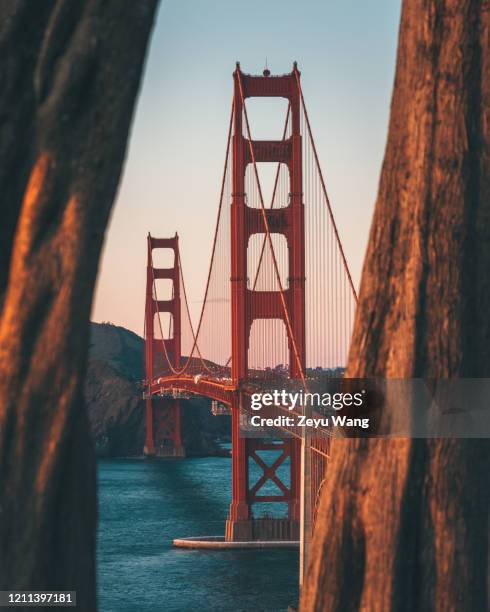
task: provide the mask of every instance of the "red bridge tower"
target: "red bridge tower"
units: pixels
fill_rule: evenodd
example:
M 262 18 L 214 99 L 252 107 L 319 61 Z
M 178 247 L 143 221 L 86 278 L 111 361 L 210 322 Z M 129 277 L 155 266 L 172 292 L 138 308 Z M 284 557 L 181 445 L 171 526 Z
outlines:
M 148 234 L 148 250 L 145 319 L 145 363 L 147 388 L 146 399 L 146 439 L 144 453 L 149 456 L 168 457 L 184 457 L 185 453 L 181 437 L 181 409 L 179 399 L 152 397 L 150 391 L 150 383 L 155 375 L 163 375 L 169 368 L 162 356 L 162 347 L 169 358 L 169 363 L 177 370 L 181 365 L 181 318 L 179 250 L 177 233 L 173 238 L 154 238 Z M 154 338 L 155 313 L 169 312 L 172 318 L 172 338 Z M 170 268 L 154 268 L 152 255 L 153 249 L 171 249 L 174 253 L 174 265 Z M 173 284 L 172 298 L 165 300 L 157 300 L 155 296 L 155 282 L 159 279 L 170 279 Z
M 263 77 L 243 74 L 238 63 L 234 76 L 233 185 L 231 212 L 231 280 L 232 302 L 232 380 L 239 387 L 249 377 L 248 356 L 250 330 L 254 319 L 285 319 L 284 302 L 286 303 L 295 347 L 289 338 L 290 366 L 290 377 L 299 379 L 305 364 L 305 269 L 304 214 L 302 179 L 302 148 L 300 128 L 300 93 L 298 88 L 296 63 L 292 73 L 281 76 L 271 76 L 266 70 Z M 232 501 L 226 528 L 226 540 L 231 541 L 266 539 L 297 540 L 299 531 L 300 457 L 300 441 L 296 439 L 283 439 L 280 443 L 240 437 L 240 402 L 245 401 L 243 394 L 238 394 L 232 413 L 233 470 Z M 250 235 L 265 232 L 262 208 L 250 208 L 246 203 L 245 188 L 245 176 L 247 165 L 255 162 L 281 162 L 288 166 L 290 181 L 290 202 L 284 207 L 265 210 L 268 226 L 286 237 L 289 256 L 289 270 L 288 287 L 284 289 L 282 298 L 280 291 L 255 291 L 247 287 L 247 251 Z M 244 135 L 243 115 L 244 100 L 249 97 L 283 97 L 290 102 L 292 136 L 286 140 L 268 141 L 249 141 Z M 288 506 L 287 519 L 253 519 L 252 504 L 256 502 L 286 502 Z M 258 464 L 264 473 L 254 487 L 249 484 L 249 460 Z M 256 452 L 273 449 L 281 452 L 275 462 L 269 467 Z M 282 483 L 276 470 L 287 458 L 290 464 L 289 484 Z M 273 481 L 280 491 L 279 495 L 261 495 L 259 490 L 268 481 Z

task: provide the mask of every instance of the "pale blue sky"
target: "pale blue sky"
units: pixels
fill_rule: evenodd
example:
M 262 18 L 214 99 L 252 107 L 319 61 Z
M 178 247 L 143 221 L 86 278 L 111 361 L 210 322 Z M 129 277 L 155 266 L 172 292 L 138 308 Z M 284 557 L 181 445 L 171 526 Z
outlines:
M 202 297 L 216 215 L 232 93 L 232 72 L 238 59 L 244 72 L 262 73 L 266 56 L 271 73 L 289 72 L 295 59 L 302 73 L 302 85 L 326 183 L 354 281 L 358 284 L 371 220 L 385 144 L 394 71 L 400 4 L 399 0 L 181 0 L 163 0 L 154 30 L 145 75 L 136 113 L 123 177 L 108 233 L 99 275 L 93 317 L 95 321 L 110 321 L 142 334 L 145 296 L 146 235 L 171 236 L 178 230 L 189 298 L 195 312 Z M 253 137 L 261 137 L 269 124 L 279 126 L 276 105 L 264 105 L 265 111 L 252 124 Z

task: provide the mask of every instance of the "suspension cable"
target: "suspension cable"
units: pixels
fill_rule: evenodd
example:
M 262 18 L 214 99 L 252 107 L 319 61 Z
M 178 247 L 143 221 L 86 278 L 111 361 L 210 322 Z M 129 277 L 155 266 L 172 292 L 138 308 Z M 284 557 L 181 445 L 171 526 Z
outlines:
M 294 71 L 302 106 L 306 121 L 309 136 L 312 148 L 324 195 L 329 216 L 344 265 L 345 270 L 347 274 L 350 286 L 356 302 L 358 299 L 344 252 L 342 243 L 339 234 L 327 192 L 317 152 L 305 103 L 297 67 L 295 65 Z
M 193 345 L 187 360 L 182 368 L 175 368 L 171 363 L 163 336 L 159 310 L 157 311 L 163 351 L 168 365 L 173 374 L 178 376 L 184 373 L 188 369 L 196 347 L 203 367 L 211 373 L 212 372 L 205 363 L 203 358 L 197 345 L 197 341 L 201 327 L 208 294 L 211 276 L 214 262 L 218 232 L 220 223 L 223 201 L 224 190 L 226 178 L 230 147 L 233 118 L 235 110 L 233 101 L 230 117 L 224 167 L 221 186 L 219 203 L 210 263 L 208 271 L 205 293 L 197 329 L 195 333 L 191 321 L 185 289 L 185 285 L 182 281 L 185 302 L 190 324 L 193 340 Z M 150 257 L 152 273 L 152 282 L 155 299 L 158 299 L 153 266 L 153 257 L 150 249 Z M 179 269 L 180 267 L 180 252 L 179 254 Z M 181 271 L 181 279 L 183 280 L 183 276 Z
M 266 246 L 267 238 L 265 237 L 263 241 L 261 252 L 253 285 L 252 290 L 255 290 L 258 281 L 259 275 L 260 270 Z M 275 199 L 280 172 L 281 166 L 281 162 L 278 162 L 273 189 L 271 200 L 271 204 L 270 208 L 273 208 L 274 206 Z M 286 137 L 289 122 L 290 114 L 290 102 L 288 106 L 283 134 L 282 139 L 284 141 Z

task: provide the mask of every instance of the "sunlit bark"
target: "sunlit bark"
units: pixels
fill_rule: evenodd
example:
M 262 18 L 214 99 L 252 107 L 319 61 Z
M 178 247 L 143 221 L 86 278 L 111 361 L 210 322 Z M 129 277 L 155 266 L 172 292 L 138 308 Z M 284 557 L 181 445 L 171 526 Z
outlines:
M 155 10 L 155 1 L 84 0 L 28 2 L 4 0 L 0 5 L 0 192 L 2 220 L 0 224 L 0 295 L 3 302 L 0 325 L 0 589 L 54 589 L 77 590 L 79 610 L 95 611 L 95 461 L 82 395 L 87 350 L 90 307 L 104 231 L 120 177 L 134 105 Z
M 430 378 L 490 376 L 490 90 L 489 3 L 484 0 L 404 0 L 402 10 L 397 63 L 388 140 L 363 275 L 347 375 L 353 377 Z M 487 440 L 339 440 L 333 444 L 301 605 L 303 611 L 397 610 L 482 611 L 487 610 L 489 467 L 490 446 Z

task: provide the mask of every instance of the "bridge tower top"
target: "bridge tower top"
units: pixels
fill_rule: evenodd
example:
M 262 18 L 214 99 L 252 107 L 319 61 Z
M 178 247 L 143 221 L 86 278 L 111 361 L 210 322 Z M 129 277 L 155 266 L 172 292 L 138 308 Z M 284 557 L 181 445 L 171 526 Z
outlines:
M 268 69 L 264 70 L 263 75 L 255 75 L 247 74 L 241 71 L 240 63 L 237 62 L 235 71 L 233 75 L 236 82 L 239 74 L 243 92 L 243 99 L 254 97 L 282 97 L 286 98 L 292 103 L 299 100 L 299 94 L 296 76 L 300 76 L 296 61 L 293 64 L 293 72 L 280 75 L 272 75 Z

